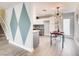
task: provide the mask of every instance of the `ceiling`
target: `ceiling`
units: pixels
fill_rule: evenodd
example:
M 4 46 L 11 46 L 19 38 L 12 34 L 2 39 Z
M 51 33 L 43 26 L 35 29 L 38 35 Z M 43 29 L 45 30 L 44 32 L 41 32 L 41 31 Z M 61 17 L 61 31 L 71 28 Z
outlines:
M 65 13 L 70 12 L 74 12 L 79 5 L 79 3 L 77 2 L 33 2 L 33 6 L 35 6 L 32 8 L 35 8 L 35 12 L 37 16 L 45 15 L 49 15 L 54 14 L 55 10 L 56 12 L 56 7 L 59 6 L 62 12 Z M 22 3 L 20 2 L 0 2 L 0 8 L 6 9 L 15 5 L 19 3 Z
M 0 8 L 5 9 L 6 9 L 15 5 L 21 2 L 0 2 Z
M 52 14 L 56 11 L 56 7 L 59 6 L 61 11 L 64 13 L 70 12 L 74 12 L 75 11 L 79 4 L 78 2 L 37 2 L 35 3 L 34 4 L 34 5 L 36 13 L 37 16 L 46 15 Z

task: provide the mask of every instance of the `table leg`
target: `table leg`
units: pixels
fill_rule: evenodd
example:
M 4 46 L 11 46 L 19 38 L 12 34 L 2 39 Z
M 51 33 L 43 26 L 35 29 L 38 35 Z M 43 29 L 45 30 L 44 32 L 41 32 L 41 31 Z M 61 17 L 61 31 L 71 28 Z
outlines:
M 51 33 L 50 40 L 50 46 L 52 46 L 52 35 Z
M 62 51 L 64 47 L 64 35 L 62 35 Z

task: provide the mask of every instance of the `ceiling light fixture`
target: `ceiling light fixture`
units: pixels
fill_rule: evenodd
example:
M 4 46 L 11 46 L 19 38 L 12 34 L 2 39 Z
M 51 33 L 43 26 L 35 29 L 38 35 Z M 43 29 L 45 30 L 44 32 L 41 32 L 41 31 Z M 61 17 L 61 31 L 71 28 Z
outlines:
M 62 18 L 62 13 L 60 11 L 60 7 L 56 7 L 56 11 L 54 16 L 55 20 L 55 30 L 60 31 L 60 24 L 59 24 Z

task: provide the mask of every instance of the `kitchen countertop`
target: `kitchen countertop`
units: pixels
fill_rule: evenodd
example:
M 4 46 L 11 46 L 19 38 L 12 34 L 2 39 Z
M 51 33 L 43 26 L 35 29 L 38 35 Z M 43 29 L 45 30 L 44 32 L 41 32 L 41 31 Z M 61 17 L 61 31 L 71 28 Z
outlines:
M 39 32 L 41 30 L 33 30 L 33 32 Z

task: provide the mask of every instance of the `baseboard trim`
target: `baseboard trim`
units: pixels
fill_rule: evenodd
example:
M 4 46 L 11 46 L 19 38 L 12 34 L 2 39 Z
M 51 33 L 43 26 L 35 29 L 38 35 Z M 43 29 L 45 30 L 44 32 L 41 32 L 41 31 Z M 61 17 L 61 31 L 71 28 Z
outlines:
M 9 39 L 9 43 L 10 43 L 21 48 L 22 48 L 27 51 L 31 53 L 35 50 L 32 48 L 33 49 L 23 47 L 22 45 L 17 44 L 14 42 L 10 40 Z

